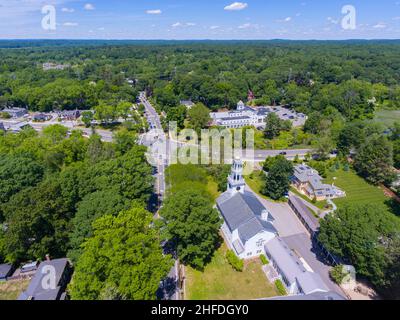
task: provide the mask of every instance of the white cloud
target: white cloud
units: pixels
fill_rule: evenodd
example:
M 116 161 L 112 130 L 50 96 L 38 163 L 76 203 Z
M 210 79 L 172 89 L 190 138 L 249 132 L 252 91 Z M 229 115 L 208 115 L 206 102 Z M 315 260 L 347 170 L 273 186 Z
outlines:
M 328 17 L 327 19 L 330 23 L 334 24 L 338 24 L 339 22 L 339 21 L 332 18 L 333 17 Z
M 240 29 L 258 29 L 261 27 L 257 24 L 256 24 L 247 23 L 243 24 L 237 27 Z
M 78 23 L 74 22 L 65 22 L 63 25 L 67 27 L 75 27 L 79 25 Z
M 85 3 L 84 9 L 90 11 L 95 10 L 95 8 L 93 4 L 89 3 L 87 3 L 86 5 Z
M 251 27 L 252 25 L 250 23 L 247 23 L 243 24 L 237 27 L 240 29 L 247 29 Z
M 62 12 L 71 13 L 73 13 L 75 10 L 72 8 L 68 8 L 64 7 L 63 9 L 62 7 Z
M 379 23 L 373 26 L 373 28 L 378 29 L 382 29 L 386 28 L 386 24 L 382 22 Z
M 182 27 L 187 27 L 196 26 L 196 23 L 189 22 L 185 23 L 177 22 L 171 25 L 173 28 Z
M 211 26 L 210 28 L 211 30 L 215 30 L 221 27 L 217 26 Z
M 287 17 L 281 20 L 277 20 L 277 22 L 290 22 L 292 19 L 292 17 Z
M 159 9 L 154 9 L 156 10 L 147 10 L 146 13 L 149 14 L 154 15 L 158 15 L 162 13 L 163 12 Z
M 399 20 L 400 20 L 400 16 L 396 16 L 398 17 L 393 17 L 392 20 L 396 20 L 394 21 Z
M 238 11 L 246 9 L 248 6 L 248 4 L 246 3 L 239 2 L 235 2 L 225 7 L 224 10 L 229 11 Z

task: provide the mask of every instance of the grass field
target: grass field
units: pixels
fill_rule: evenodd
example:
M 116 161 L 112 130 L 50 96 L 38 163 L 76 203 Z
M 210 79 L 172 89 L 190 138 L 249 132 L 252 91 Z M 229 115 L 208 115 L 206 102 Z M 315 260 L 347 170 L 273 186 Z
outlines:
M 251 175 L 247 176 L 245 176 L 245 180 L 248 186 L 255 192 L 259 195 L 264 198 L 267 198 L 263 195 L 260 192 L 264 186 L 263 176 L 261 175 L 265 174 L 261 171 L 254 171 Z
M 379 122 L 383 123 L 387 126 L 389 126 L 393 125 L 393 123 L 397 121 L 399 122 L 400 120 L 400 110 L 379 110 L 381 111 L 377 111 L 374 120 L 375 122 Z
M 386 197 L 383 191 L 378 187 L 368 184 L 363 178 L 359 177 L 356 173 L 352 171 L 346 172 L 343 170 L 339 170 L 333 173 L 331 172 L 328 173 L 328 177 L 324 182 L 331 184 L 333 183 L 340 188 L 346 192 L 347 196 L 344 198 L 334 200 L 334 203 L 339 207 L 343 206 L 347 204 L 377 204 L 384 205 L 386 201 L 391 198 Z
M 209 192 L 215 202 L 217 199 L 221 194 L 218 190 L 218 184 L 214 181 L 212 177 L 209 176 L 207 179 L 208 179 L 207 188 L 206 188 L 208 192 Z
M 0 300 L 16 300 L 21 293 L 25 290 L 26 290 L 29 284 L 30 280 L 16 280 L 18 281 L 13 280 L 15 281 L 1 282 L 0 283 Z
M 267 278 L 261 269 L 261 264 L 258 260 L 247 263 L 245 269 L 242 273 L 234 271 L 227 261 L 225 257 L 227 249 L 225 243 L 216 253 L 209 265 L 205 268 L 204 272 L 197 271 L 190 268 L 186 268 L 187 283 L 186 284 L 187 300 L 247 300 L 260 298 L 277 296 L 279 295 L 275 288 L 274 284 L 270 284 Z

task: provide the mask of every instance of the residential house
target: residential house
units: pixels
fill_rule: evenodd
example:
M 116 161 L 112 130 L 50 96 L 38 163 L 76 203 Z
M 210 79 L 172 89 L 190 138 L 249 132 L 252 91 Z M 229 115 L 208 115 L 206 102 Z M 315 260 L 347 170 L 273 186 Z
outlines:
M 269 260 L 269 265 L 265 266 L 266 273 L 270 281 L 273 282 L 279 279 L 284 285 L 289 295 L 308 295 L 323 292 L 329 292 L 328 288 L 319 275 L 315 273 L 305 266 L 301 260 L 288 246 L 281 238 L 276 237 L 270 241 L 265 243 L 265 253 Z
M 40 264 L 38 269 L 30 283 L 26 291 L 25 291 L 19 296 L 18 300 L 65 300 L 66 296 L 65 289 L 70 280 L 71 274 L 71 267 L 68 259 L 64 258 L 62 259 L 48 260 L 41 263 Z
M 190 110 L 195 104 L 190 100 L 181 100 L 180 103 L 180 105 L 182 105 L 186 107 L 186 108 Z
M 222 228 L 223 234 L 229 248 L 233 250 L 238 257 L 242 259 L 248 259 L 260 256 L 263 252 L 263 245 L 272 239 L 277 236 L 277 231 L 273 225 L 273 218 L 269 212 L 256 197 L 253 193 L 245 191 L 245 182 L 243 178 L 243 164 L 241 160 L 236 159 L 233 164 L 231 173 L 228 179 L 228 190 L 217 199 L 217 207 L 224 221 Z
M 12 264 L 0 264 L 0 282 L 2 281 L 6 281 L 8 277 L 12 276 L 14 269 L 14 268 Z
M 12 118 L 19 118 L 23 117 L 28 114 L 28 110 L 24 108 L 6 108 L 1 111 L 1 112 L 9 114 Z
M 22 130 L 31 127 L 32 129 L 32 127 L 28 122 L 24 121 L 13 125 L 9 128 L 9 131 L 13 133 L 18 133 L 22 131 Z
M 62 70 L 66 69 L 70 67 L 70 65 L 68 64 L 62 65 L 64 64 L 59 64 L 47 62 L 48 63 L 43 63 L 42 67 L 44 71 L 55 70 Z
M 319 172 L 304 164 L 303 164 L 295 166 L 294 170 L 294 174 L 292 178 L 292 185 L 302 194 L 313 200 L 319 201 L 323 201 L 329 199 L 345 197 L 346 193 L 333 185 L 326 184 L 322 183 L 323 179 L 318 173 Z
M 33 114 L 32 120 L 35 122 L 43 122 L 48 121 L 52 119 L 52 116 L 49 114 L 39 113 L 34 115 Z
M 58 116 L 61 120 L 72 121 L 76 121 L 81 115 L 81 114 L 79 110 L 63 110 L 65 111 L 58 112 Z

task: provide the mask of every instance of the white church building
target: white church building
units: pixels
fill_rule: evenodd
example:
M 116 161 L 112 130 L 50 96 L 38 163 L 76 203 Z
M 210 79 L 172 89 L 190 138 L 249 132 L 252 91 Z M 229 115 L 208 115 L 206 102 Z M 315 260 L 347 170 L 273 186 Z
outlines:
M 250 259 L 261 255 L 265 253 L 264 248 L 265 243 L 271 240 L 277 236 L 277 231 L 273 225 L 273 218 L 270 213 L 257 198 L 254 194 L 245 190 L 245 182 L 243 176 L 243 162 L 237 158 L 233 164 L 230 176 L 228 178 L 228 190 L 217 199 L 217 207 L 224 221 L 222 231 L 229 247 L 234 251 L 239 258 L 244 259 Z

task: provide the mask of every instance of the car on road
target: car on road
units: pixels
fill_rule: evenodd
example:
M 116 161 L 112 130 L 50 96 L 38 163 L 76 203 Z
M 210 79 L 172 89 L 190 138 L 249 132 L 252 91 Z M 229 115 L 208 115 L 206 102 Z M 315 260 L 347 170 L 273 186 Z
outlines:
M 287 152 L 280 152 L 279 155 L 283 155 L 286 156 L 287 154 Z

